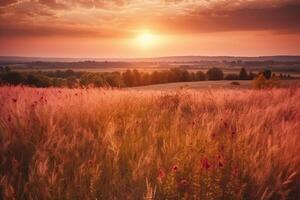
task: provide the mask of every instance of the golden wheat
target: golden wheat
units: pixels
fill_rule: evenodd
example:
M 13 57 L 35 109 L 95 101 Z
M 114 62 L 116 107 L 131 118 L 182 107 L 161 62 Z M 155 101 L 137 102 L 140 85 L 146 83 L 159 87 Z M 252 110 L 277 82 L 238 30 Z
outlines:
M 165 92 L 93 89 L 38 89 L 23 87 L 0 87 L 0 189 L 3 199 L 299 199 L 300 147 L 300 93 L 297 88 L 264 90 L 221 90 L 182 90 Z

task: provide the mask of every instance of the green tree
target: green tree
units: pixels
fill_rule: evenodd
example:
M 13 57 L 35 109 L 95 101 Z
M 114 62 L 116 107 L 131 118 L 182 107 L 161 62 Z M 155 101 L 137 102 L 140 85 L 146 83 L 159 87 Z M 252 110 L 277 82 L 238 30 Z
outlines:
M 42 74 L 34 73 L 28 75 L 26 80 L 26 84 L 33 86 L 40 87 L 47 87 L 51 86 L 51 79 L 48 77 Z
M 70 88 L 75 88 L 77 85 L 77 80 L 75 76 L 71 76 L 67 78 L 67 86 Z
M 201 71 L 197 71 L 196 74 L 196 80 L 199 81 L 205 81 L 206 80 L 206 76 L 205 73 L 204 73 Z
M 14 85 L 23 84 L 26 80 L 26 76 L 25 78 L 24 74 L 17 72 L 8 72 L 4 74 L 2 78 L 5 83 Z
M 248 78 L 248 74 L 245 68 L 241 68 L 239 75 L 239 79 L 242 80 L 247 80 Z
M 210 80 L 223 80 L 224 74 L 222 70 L 218 68 L 212 68 L 208 70 L 206 74 L 207 75 L 207 79 Z
M 272 74 L 272 71 L 270 69 L 266 69 L 263 71 L 263 75 L 264 75 L 266 79 L 270 79 Z

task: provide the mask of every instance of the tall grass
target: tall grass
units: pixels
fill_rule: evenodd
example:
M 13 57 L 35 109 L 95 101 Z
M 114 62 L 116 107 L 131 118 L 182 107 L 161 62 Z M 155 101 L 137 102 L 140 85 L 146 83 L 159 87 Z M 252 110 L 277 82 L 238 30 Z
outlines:
M 194 91 L 184 90 L 168 92 L 86 89 L 36 89 L 24 87 L 0 87 L 0 190 L 3 199 L 217 199 L 299 199 L 300 147 L 300 93 L 298 89 L 248 90 L 208 90 Z

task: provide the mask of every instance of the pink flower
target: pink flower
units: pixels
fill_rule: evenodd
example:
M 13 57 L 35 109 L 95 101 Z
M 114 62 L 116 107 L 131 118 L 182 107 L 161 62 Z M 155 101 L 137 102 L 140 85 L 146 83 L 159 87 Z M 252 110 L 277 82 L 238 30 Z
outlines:
M 164 178 L 166 175 L 164 171 L 165 170 L 160 169 L 162 170 L 159 170 L 159 176 L 160 178 Z
M 182 179 L 179 183 L 179 185 L 184 187 L 188 185 L 188 181 L 186 179 Z
M 219 159 L 218 164 L 219 168 L 222 168 L 224 165 L 222 161 L 220 160 Z
M 235 176 L 239 175 L 238 174 L 238 169 L 234 169 L 233 174 Z
M 202 162 L 202 168 L 206 169 L 204 170 L 209 170 L 209 169 L 211 166 L 207 158 L 205 158 Z
M 173 172 L 177 172 L 179 169 L 178 165 L 173 165 L 172 170 Z
M 93 164 L 93 160 L 89 160 L 88 162 L 89 166 L 92 166 Z
M 224 122 L 224 127 L 227 128 L 228 128 L 228 123 Z

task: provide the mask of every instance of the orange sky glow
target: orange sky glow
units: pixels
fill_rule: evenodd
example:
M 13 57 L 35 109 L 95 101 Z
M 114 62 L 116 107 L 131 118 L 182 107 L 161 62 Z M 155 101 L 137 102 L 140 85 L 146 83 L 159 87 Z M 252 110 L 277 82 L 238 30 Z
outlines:
M 170 0 L 0 0 L 0 55 L 51 57 L 96 57 L 100 58 L 149 57 L 183 55 L 209 55 L 216 56 L 221 55 L 244 56 L 277 55 L 300 55 L 300 4 L 298 0 Z

